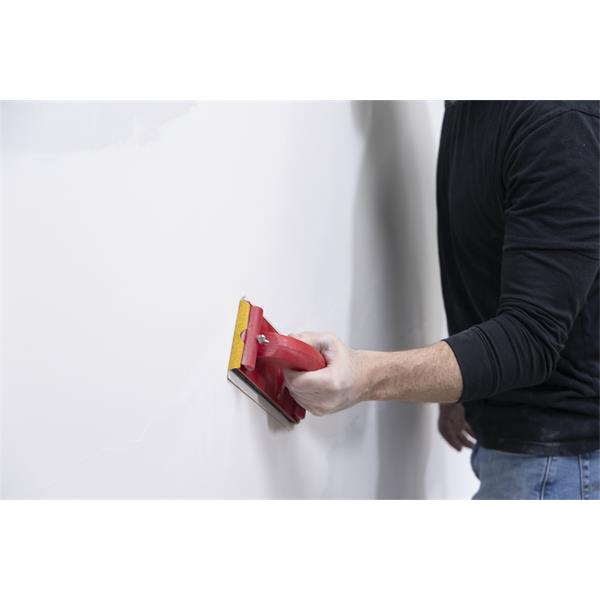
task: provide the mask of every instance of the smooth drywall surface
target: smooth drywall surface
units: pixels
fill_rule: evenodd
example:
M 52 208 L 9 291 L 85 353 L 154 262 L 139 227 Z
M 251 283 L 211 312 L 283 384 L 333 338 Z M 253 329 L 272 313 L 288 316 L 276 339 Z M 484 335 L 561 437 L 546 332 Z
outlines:
M 3 299 L 2 495 L 11 497 L 467 498 L 476 488 L 466 453 L 456 456 L 435 431 L 436 406 L 367 403 L 329 417 L 310 416 L 291 432 L 279 427 L 225 379 L 237 302 L 242 293 L 265 308 L 266 314 L 282 331 L 331 330 L 355 346 L 389 349 L 425 344 L 441 338 L 444 327 L 435 239 L 435 156 L 443 108 L 441 103 L 6 103 L 2 105 Z

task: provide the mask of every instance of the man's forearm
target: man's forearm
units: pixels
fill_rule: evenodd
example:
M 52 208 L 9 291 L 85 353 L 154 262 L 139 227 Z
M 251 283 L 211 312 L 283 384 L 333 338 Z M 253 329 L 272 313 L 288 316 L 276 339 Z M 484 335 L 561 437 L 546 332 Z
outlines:
M 363 400 L 392 400 L 442 403 L 447 404 L 456 402 L 461 397 L 463 385 L 460 369 L 452 350 L 446 342 L 440 342 L 424 348 L 395 352 L 382 352 L 355 350 L 349 348 L 332 334 L 305 332 L 296 337 L 310 344 L 323 354 L 327 362 L 327 367 L 314 371 L 305 372 L 285 370 L 286 385 L 294 398 L 307 410 L 316 415 L 324 415 L 348 408 Z
M 359 364 L 359 381 L 361 400 L 392 400 L 449 403 L 455 402 L 461 397 L 463 385 L 460 369 L 453 352 L 447 343 L 441 341 L 430 346 L 413 350 L 392 352 L 356 351 Z

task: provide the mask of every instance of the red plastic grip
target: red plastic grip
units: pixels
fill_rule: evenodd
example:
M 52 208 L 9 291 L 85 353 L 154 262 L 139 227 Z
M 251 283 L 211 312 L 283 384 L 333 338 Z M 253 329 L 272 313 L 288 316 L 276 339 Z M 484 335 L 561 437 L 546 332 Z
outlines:
M 246 368 L 252 372 L 255 368 L 258 348 L 257 347 L 256 338 L 263 324 L 263 308 L 256 306 L 252 306 L 250 310 L 248 325 L 244 333 L 244 350 L 241 363 Z
M 272 332 L 262 334 L 264 337 L 264 343 L 257 343 L 257 354 L 258 358 L 268 359 L 276 363 L 282 367 L 300 371 L 314 371 L 326 367 L 327 363 L 323 355 L 310 345 L 298 339 Z

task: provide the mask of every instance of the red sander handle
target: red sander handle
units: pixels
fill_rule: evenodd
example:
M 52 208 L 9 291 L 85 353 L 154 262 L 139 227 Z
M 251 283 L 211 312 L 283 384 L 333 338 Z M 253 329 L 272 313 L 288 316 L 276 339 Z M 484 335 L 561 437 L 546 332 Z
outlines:
M 273 332 L 268 332 L 258 336 L 257 353 L 258 358 L 263 358 L 271 360 L 285 368 L 301 371 L 312 371 L 327 367 L 326 361 L 322 354 L 310 345 L 298 339 Z

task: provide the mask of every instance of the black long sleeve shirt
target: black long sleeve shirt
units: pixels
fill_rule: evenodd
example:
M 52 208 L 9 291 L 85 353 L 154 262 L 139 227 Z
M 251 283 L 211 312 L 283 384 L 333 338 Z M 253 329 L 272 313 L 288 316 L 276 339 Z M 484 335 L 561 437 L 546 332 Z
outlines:
M 447 340 L 457 359 L 465 386 L 462 396 L 467 420 L 484 447 L 512 452 L 550 455 L 575 454 L 599 449 L 599 275 L 600 137 L 599 102 L 528 102 L 447 102 L 439 151 L 437 188 L 439 249 L 443 292 L 450 336 Z

